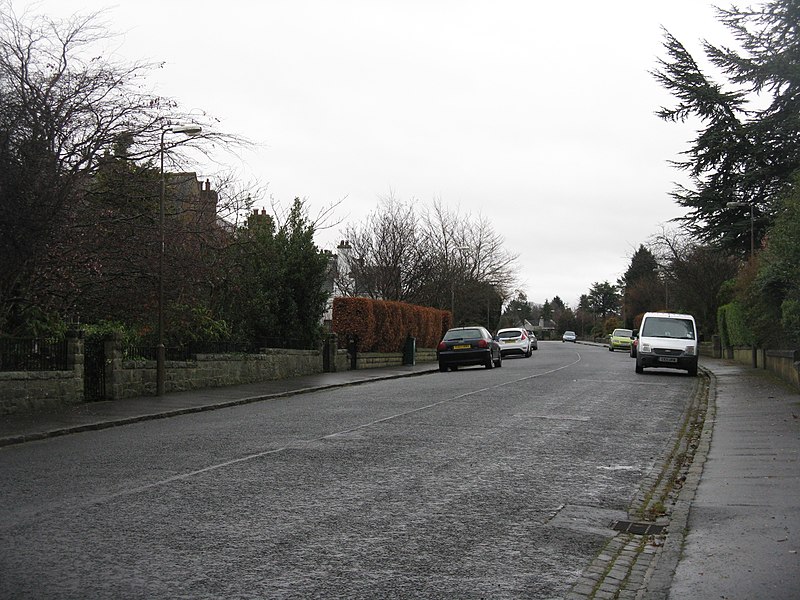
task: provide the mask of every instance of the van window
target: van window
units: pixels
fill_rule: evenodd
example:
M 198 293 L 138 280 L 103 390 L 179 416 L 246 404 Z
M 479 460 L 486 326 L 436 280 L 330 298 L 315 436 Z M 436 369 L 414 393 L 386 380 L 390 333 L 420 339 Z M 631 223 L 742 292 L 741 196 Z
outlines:
M 684 319 L 669 317 L 649 317 L 645 319 L 643 328 L 640 332 L 641 337 L 653 337 L 683 339 L 695 340 L 695 334 L 693 322 L 688 319 Z

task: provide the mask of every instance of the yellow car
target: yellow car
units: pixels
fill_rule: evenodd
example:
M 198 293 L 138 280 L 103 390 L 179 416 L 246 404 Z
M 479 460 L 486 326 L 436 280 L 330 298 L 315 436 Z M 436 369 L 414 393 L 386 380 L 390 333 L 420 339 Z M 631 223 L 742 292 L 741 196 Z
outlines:
M 633 334 L 632 330 L 618 328 L 613 331 L 609 339 L 609 351 L 613 351 L 617 349 L 630 350 L 633 340 Z

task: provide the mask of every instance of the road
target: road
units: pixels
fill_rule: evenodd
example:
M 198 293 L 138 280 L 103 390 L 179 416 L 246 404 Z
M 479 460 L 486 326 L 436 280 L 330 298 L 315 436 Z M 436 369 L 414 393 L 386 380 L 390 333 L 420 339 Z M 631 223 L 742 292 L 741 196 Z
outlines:
M 612 536 L 610 521 L 623 517 L 646 476 L 663 462 L 698 381 L 682 372 L 653 370 L 637 376 L 628 354 L 597 347 L 543 341 L 531 358 L 506 359 L 501 369 L 476 368 L 373 383 L 0 448 L 0 598 L 562 598 Z

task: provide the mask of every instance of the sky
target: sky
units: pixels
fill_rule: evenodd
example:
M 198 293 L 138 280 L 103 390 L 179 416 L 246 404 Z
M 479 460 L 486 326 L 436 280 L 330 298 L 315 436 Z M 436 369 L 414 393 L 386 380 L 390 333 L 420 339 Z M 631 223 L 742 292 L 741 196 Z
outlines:
M 164 62 L 148 79 L 156 93 L 173 98 L 187 111 L 215 116 L 218 130 L 246 137 L 255 144 L 248 151 L 218 156 L 222 165 L 203 165 L 201 178 L 230 168 L 246 183 L 260 184 L 266 191 L 258 206 L 269 208 L 271 198 L 286 205 L 296 196 L 305 199 L 312 215 L 337 202 L 329 227 L 317 233 L 318 246 L 334 251 L 347 225 L 360 224 L 389 196 L 424 208 L 437 200 L 460 215 L 486 218 L 517 259 L 516 286 L 535 304 L 557 296 L 573 308 L 596 281 L 615 283 L 628 267 L 633 251 L 684 213 L 668 193 L 685 177 L 671 165 L 694 137 L 693 125 L 665 123 L 654 112 L 674 101 L 650 74 L 664 53 L 662 26 L 676 36 L 699 59 L 702 38 L 717 42 L 722 31 L 711 4 L 703 0 L 672 0 L 666 2 L 574 0 L 568 3 L 527 0 L 229 0 L 44 0 L 37 2 L 11 1 L 17 14 L 27 10 L 58 18 L 104 10 L 101 19 L 115 37 L 114 53 L 123 60 Z

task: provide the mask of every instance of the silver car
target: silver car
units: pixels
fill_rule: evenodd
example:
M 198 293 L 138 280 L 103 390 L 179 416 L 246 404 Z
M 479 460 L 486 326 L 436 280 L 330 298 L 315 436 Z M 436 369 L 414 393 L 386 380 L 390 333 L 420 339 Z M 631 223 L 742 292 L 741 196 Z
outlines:
M 577 339 L 576 333 L 573 331 L 565 331 L 563 335 L 562 336 L 562 342 L 571 342 L 575 343 Z

